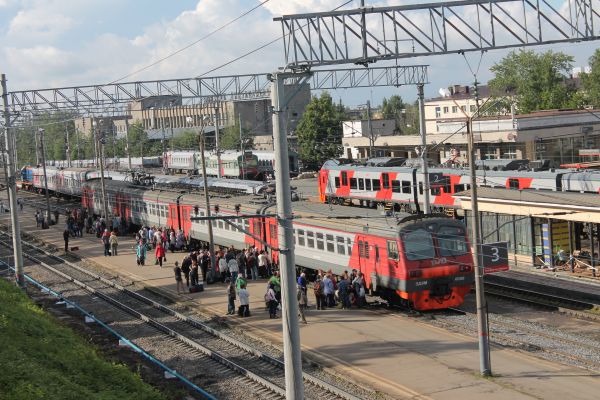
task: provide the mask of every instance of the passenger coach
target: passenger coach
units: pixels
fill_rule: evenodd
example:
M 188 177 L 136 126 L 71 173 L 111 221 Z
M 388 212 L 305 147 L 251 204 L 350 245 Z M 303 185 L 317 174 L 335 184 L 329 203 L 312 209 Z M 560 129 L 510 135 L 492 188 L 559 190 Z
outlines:
M 357 213 L 348 208 L 311 203 L 295 202 L 293 228 L 296 262 L 298 266 L 315 270 L 329 270 L 338 275 L 353 269 L 363 272 L 367 286 L 371 292 L 391 301 L 396 301 L 419 310 L 438 309 L 461 305 L 473 282 L 472 258 L 464 224 L 448 218 L 404 216 L 401 220 L 377 217 L 363 219 L 365 212 Z M 108 181 L 107 186 L 108 203 L 112 214 L 126 218 L 131 224 L 164 226 L 182 229 L 191 239 L 208 242 L 207 221 L 191 221 L 191 217 L 206 215 L 203 198 L 198 194 L 146 189 L 121 182 Z M 274 261 L 278 262 L 278 226 L 275 218 L 258 216 L 274 212 L 268 207 L 251 206 L 252 196 L 241 196 L 234 199 L 219 199 L 218 208 L 212 215 L 253 215 L 248 218 L 237 218 L 231 221 L 244 231 L 223 220 L 212 221 L 215 243 L 240 249 L 252 245 L 270 252 Z M 101 209 L 100 183 L 91 181 L 85 184 L 82 206 L 98 213 Z

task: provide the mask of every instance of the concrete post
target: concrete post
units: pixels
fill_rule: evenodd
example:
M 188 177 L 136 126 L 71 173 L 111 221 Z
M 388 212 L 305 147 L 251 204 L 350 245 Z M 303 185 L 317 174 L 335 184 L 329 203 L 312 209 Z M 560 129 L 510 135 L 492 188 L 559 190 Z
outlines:
M 20 222 L 18 216 L 18 211 L 15 170 L 14 165 L 14 150 L 13 146 L 14 142 L 11 137 L 10 120 L 6 79 L 5 74 L 1 74 L 1 79 L 2 95 L 4 116 L 5 134 L 6 156 L 3 160 L 7 177 L 7 187 L 8 191 L 11 217 L 13 249 L 16 282 L 19 287 L 24 288 L 25 282 L 23 268 L 23 259 L 21 246 L 20 227 Z
M 284 93 L 284 80 L 287 74 L 283 73 L 273 73 L 271 97 L 273 109 L 273 128 L 275 159 L 275 173 L 278 229 L 279 263 L 281 275 L 283 342 L 285 370 L 286 400 L 300 400 L 304 398 L 299 328 L 298 323 L 298 305 L 296 295 L 295 265 L 290 183 L 287 139 L 283 126 L 282 115 L 287 103 Z
M 431 214 L 430 197 L 430 188 L 428 172 L 427 147 L 425 118 L 424 95 L 424 85 L 420 85 L 418 85 L 418 94 L 419 116 L 419 124 L 421 139 L 421 168 L 423 184 L 423 190 L 424 206 L 423 210 L 425 214 Z

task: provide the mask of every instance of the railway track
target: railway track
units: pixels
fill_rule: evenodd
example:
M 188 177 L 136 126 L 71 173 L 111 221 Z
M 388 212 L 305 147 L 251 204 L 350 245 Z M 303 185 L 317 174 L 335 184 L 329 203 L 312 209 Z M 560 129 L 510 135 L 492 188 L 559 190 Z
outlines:
M 573 315 L 584 318 L 600 321 L 600 313 L 594 313 L 589 311 L 600 310 L 600 306 L 591 302 L 573 298 L 569 298 L 555 294 L 528 289 L 523 288 L 503 283 L 497 283 L 485 282 L 485 293 L 490 295 L 509 300 L 516 301 L 539 307 L 539 306 L 568 312 Z
M 29 243 L 23 242 L 25 256 L 27 260 L 25 270 L 27 274 L 95 315 L 134 343 L 165 362 L 198 386 L 204 388 L 219 398 L 240 398 L 279 399 L 285 397 L 283 362 L 239 340 L 218 331 L 197 319 L 185 315 L 154 300 L 126 287 L 116 278 L 97 275 Z M 359 399 L 356 395 L 339 388 L 308 372 L 304 372 L 305 399 Z M 0 252 L 7 255 L 11 246 L 10 236 L 4 232 L 0 232 Z

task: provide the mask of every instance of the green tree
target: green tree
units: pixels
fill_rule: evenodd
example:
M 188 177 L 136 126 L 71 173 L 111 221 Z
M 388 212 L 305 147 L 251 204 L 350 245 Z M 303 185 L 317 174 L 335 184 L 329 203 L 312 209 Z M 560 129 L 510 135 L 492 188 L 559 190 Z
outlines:
M 593 55 L 590 57 L 589 62 L 591 69 L 591 73 L 585 73 L 581 75 L 583 87 L 585 91 L 585 95 L 590 104 L 596 107 L 600 107 L 600 49 L 596 49 Z
M 240 126 L 238 122 L 233 126 L 226 127 L 222 132 L 220 138 L 220 148 L 223 150 L 240 150 Z M 254 138 L 250 131 L 246 129 L 242 129 L 242 135 L 241 140 L 243 140 L 245 149 L 252 149 L 254 144 Z
M 327 92 L 323 92 L 320 97 L 313 97 L 307 107 L 297 127 L 296 131 L 298 139 L 299 151 L 299 156 L 305 167 L 313 169 L 319 168 L 325 160 L 332 158 L 339 157 L 342 152 L 342 127 L 341 123 L 345 116 L 343 104 L 334 104 L 331 97 Z
M 384 118 L 389 119 L 394 119 L 399 120 L 402 109 L 405 109 L 405 104 L 402 99 L 399 95 L 392 95 L 389 100 L 384 98 L 382 102 L 382 114 Z
M 174 137 L 172 146 L 174 150 L 198 150 L 198 143 L 197 132 L 191 131 L 185 131 L 180 134 Z
M 542 53 L 536 53 L 530 50 L 521 50 L 512 52 L 490 69 L 496 75 L 489 83 L 493 95 L 502 96 L 512 92 L 516 97 L 517 110 L 521 113 L 527 113 L 538 110 L 563 108 L 569 106 L 575 90 L 565 84 L 565 75 L 572 67 L 573 57 L 560 52 L 549 51 Z

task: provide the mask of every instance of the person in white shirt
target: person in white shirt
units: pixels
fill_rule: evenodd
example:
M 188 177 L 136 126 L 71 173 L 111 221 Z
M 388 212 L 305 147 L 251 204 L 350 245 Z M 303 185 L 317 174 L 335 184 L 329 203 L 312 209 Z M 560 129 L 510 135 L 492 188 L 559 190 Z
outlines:
M 238 279 L 237 278 L 239 271 L 237 260 L 235 258 L 231 258 L 227 264 L 228 269 L 231 275 L 231 281 L 234 282 Z
M 240 303 L 240 316 L 245 317 L 251 316 L 250 315 L 249 308 L 249 294 L 246 288 L 246 284 L 242 284 L 242 285 L 238 293 L 238 295 Z
M 219 271 L 224 282 L 228 275 L 228 264 L 225 257 L 221 257 L 218 263 Z

